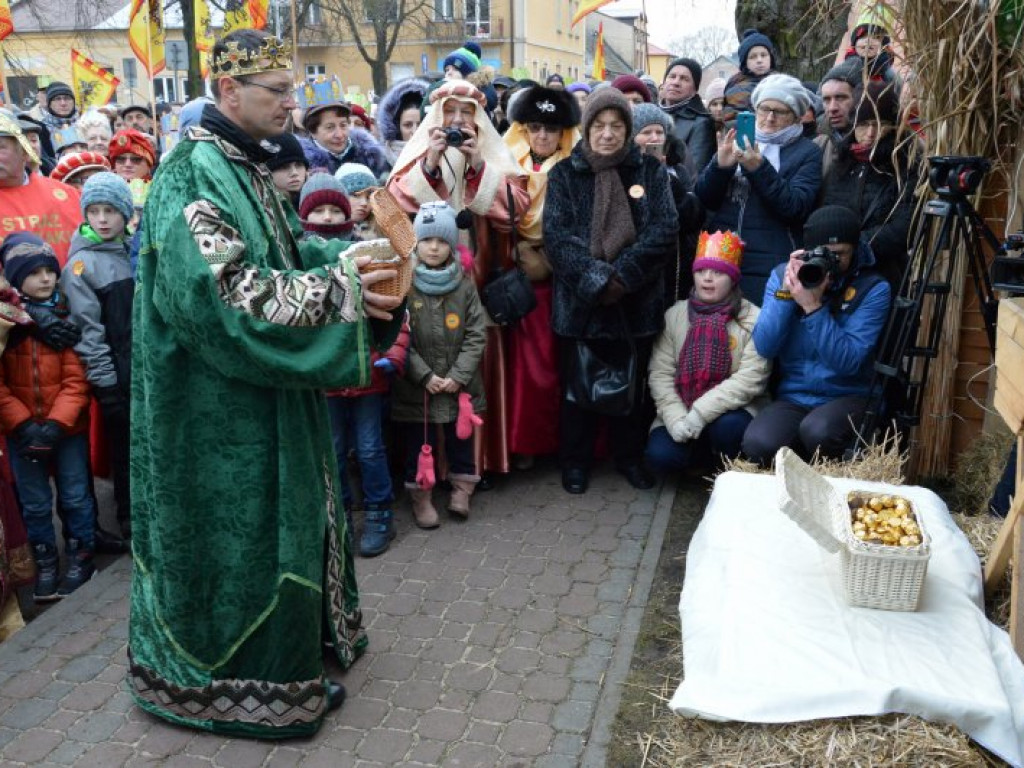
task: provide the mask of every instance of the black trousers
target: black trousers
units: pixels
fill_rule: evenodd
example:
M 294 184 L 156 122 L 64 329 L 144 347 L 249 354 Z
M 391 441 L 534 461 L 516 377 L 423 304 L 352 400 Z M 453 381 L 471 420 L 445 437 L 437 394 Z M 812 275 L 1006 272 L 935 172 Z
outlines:
M 130 424 L 128 408 L 118 409 L 110 409 L 101 407 L 104 435 L 107 443 L 118 523 L 123 529 L 130 524 L 131 497 L 130 492 Z
M 867 405 L 867 398 L 848 396 L 839 398 L 816 408 L 812 408 L 785 401 L 775 401 L 764 408 L 748 426 L 743 438 L 742 452 L 752 461 L 764 466 L 770 465 L 778 449 L 785 446 L 790 447 L 807 460 L 818 450 L 824 458 L 841 458 L 852 442 Z
M 585 409 L 566 400 L 563 392 L 560 408 L 559 460 L 563 469 L 577 468 L 589 470 L 593 463 L 594 449 L 601 418 L 605 419 L 608 426 L 608 440 L 612 457 L 617 467 L 622 468 L 642 463 L 648 431 L 654 417 L 654 406 L 647 389 L 647 375 L 654 339 L 647 337 L 634 340 L 637 352 L 636 383 L 633 409 L 621 415 L 605 416 Z M 625 339 L 590 341 L 591 346 L 625 354 L 629 344 Z M 560 356 L 562 381 L 567 381 L 566 352 L 576 340 L 560 338 L 559 342 L 563 352 Z

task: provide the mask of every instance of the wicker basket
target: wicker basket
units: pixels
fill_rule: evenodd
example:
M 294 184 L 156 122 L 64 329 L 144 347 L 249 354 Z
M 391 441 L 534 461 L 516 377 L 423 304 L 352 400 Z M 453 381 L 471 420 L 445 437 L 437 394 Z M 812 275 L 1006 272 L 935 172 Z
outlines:
M 391 193 L 385 188 L 380 188 L 371 193 L 370 202 L 371 208 L 378 230 L 386 236 L 391 244 L 395 253 L 404 258 L 409 258 L 415 249 L 417 241 L 412 223 L 408 214 L 404 211 Z
M 370 263 L 359 270 L 363 274 L 388 269 L 398 270 L 397 278 L 388 279 L 373 285 L 370 290 L 387 296 L 403 298 L 408 294 L 412 280 L 412 260 L 407 257 L 403 258 L 395 253 L 388 239 L 376 239 L 355 243 L 344 252 L 345 258 L 355 258 L 369 255 L 372 259 Z
M 854 606 L 904 611 L 916 611 L 930 556 L 930 539 L 918 514 L 914 511 L 921 533 L 921 543 L 913 548 L 863 542 L 854 536 L 851 523 L 851 510 L 846 501 L 839 496 L 831 484 L 813 470 L 788 448 L 782 448 L 775 457 L 780 508 L 820 545 L 831 553 L 839 553 L 841 576 L 847 601 Z

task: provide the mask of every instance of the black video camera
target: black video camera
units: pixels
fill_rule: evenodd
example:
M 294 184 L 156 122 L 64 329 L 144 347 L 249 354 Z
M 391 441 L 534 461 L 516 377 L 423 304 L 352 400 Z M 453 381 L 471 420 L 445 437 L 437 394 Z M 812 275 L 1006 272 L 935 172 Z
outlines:
M 444 129 L 445 139 L 447 145 L 451 147 L 460 147 L 468 139 L 472 138 L 471 135 L 455 127 L 449 127 Z
M 801 284 L 808 289 L 813 289 L 820 286 L 828 276 L 835 282 L 840 276 L 840 264 L 839 257 L 825 246 L 819 246 L 811 250 L 805 251 L 800 258 L 804 262 L 797 271 L 797 276 Z
M 974 194 L 991 165 L 990 160 L 980 156 L 933 156 L 928 158 L 931 165 L 929 173 L 929 182 L 933 190 L 942 197 L 964 197 Z

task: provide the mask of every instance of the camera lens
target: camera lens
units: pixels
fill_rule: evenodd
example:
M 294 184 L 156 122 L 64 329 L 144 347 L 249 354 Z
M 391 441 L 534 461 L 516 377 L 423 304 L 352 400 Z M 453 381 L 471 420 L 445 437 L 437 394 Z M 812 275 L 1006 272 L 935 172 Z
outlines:
M 797 275 L 800 282 L 805 288 L 810 289 L 816 288 L 824 281 L 826 272 L 823 266 L 819 263 L 812 262 L 803 264 L 798 270 Z

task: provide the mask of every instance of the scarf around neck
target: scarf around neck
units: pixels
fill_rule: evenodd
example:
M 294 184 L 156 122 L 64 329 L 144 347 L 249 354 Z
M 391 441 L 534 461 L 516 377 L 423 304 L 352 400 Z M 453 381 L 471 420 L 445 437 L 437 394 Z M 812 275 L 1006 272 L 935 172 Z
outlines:
M 636 241 L 636 232 L 631 213 L 629 201 L 619 173 L 619 167 L 629 154 L 631 147 L 628 141 L 621 149 L 610 155 L 600 155 L 594 152 L 584 138 L 581 147 L 582 154 L 595 175 L 594 190 L 594 204 L 590 226 L 591 233 L 590 248 L 592 257 L 610 262 L 614 261 L 622 250 Z
M 249 160 L 255 163 L 263 163 L 275 155 L 265 149 L 263 145 L 251 136 L 243 131 L 242 128 L 228 118 L 214 104 L 209 104 L 204 108 L 200 122 L 200 126 L 236 147 L 246 155 Z
M 732 359 L 727 326 L 732 318 L 732 300 L 709 304 L 698 300 L 691 294 L 688 304 L 688 316 L 689 326 L 685 340 L 681 348 L 677 366 L 675 382 L 677 393 L 687 408 L 691 407 L 696 400 L 730 376 L 732 368 Z
M 532 242 L 540 242 L 543 238 L 542 228 L 543 212 L 549 172 L 556 164 L 570 155 L 580 136 L 576 128 L 563 129 L 557 149 L 554 154 L 544 159 L 536 167 L 536 160 L 530 149 L 528 132 L 523 124 L 514 121 L 502 139 L 522 168 L 527 177 L 527 186 L 530 202 L 526 212 L 517 210 L 517 229 L 522 238 Z
M 304 220 L 301 222 L 304 231 L 310 233 L 317 234 L 326 239 L 339 238 L 351 232 L 355 223 L 351 221 L 346 221 L 339 224 L 319 224 Z
M 755 129 L 755 139 L 761 151 L 762 155 L 772 166 L 777 172 L 780 168 L 781 156 L 781 148 L 790 145 L 801 137 L 803 133 L 803 126 L 799 122 L 772 133 L 763 132 L 759 129 Z
M 454 291 L 461 281 L 463 276 L 463 271 L 461 263 L 458 258 L 452 257 L 444 268 L 434 269 L 428 267 L 417 260 L 413 271 L 413 283 L 416 289 L 425 295 L 436 296 L 445 295 Z

